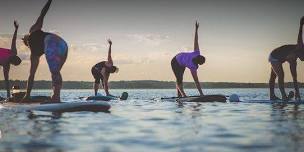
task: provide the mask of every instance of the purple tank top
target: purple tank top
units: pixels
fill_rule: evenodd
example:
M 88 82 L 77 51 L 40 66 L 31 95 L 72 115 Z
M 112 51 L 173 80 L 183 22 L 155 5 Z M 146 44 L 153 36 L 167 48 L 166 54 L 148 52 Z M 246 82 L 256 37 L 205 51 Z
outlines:
M 176 55 L 176 59 L 177 61 L 180 65 L 188 68 L 192 71 L 196 71 L 198 69 L 198 65 L 192 62 L 194 61 L 192 61 L 193 59 L 194 58 L 200 55 L 200 51 L 194 51 L 192 52 L 183 52 Z
M 10 57 L 13 56 L 13 51 L 12 53 L 9 49 L 1 48 L 0 49 L 0 65 L 4 65 L 8 63 Z

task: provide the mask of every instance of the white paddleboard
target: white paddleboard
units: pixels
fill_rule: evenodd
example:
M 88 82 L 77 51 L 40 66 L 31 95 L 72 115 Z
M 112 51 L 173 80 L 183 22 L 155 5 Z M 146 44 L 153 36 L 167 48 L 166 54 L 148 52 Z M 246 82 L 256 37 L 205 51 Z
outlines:
M 276 104 L 304 104 L 304 100 L 299 101 L 293 100 L 289 101 L 277 100 L 244 100 L 242 101 L 238 101 L 241 103 L 261 103 Z M 235 102 L 230 102 L 233 103 Z
M 9 103 L 4 103 L 2 104 L 2 108 L 6 108 L 13 109 L 19 111 L 37 111 L 56 112 L 78 112 L 82 111 L 101 112 L 108 112 L 111 107 L 111 106 L 109 103 L 101 101 L 98 101 L 94 102 L 71 102 L 61 103 L 41 104 L 29 104 Z

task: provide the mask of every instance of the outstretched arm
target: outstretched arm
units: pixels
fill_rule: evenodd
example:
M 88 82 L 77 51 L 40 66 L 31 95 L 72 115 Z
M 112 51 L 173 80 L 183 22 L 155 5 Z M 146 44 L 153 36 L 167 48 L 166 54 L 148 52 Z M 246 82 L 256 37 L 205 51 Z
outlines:
M 191 73 L 194 80 L 196 86 L 201 96 L 203 96 L 204 95 L 202 91 L 200 83 L 197 75 L 197 71 L 195 71 L 191 70 Z
M 109 62 L 112 66 L 113 65 L 113 61 L 111 55 L 111 50 L 112 42 L 109 38 L 108 40 L 109 45 L 108 56 L 108 64 Z
M 42 29 L 43 23 L 44 18 L 48 11 L 51 4 L 52 0 L 48 0 L 48 1 L 42 10 L 40 15 L 37 20 L 35 24 L 31 27 L 30 32 L 31 33 L 35 31 L 40 30 Z
M 199 51 L 200 49 L 199 50 L 198 37 L 198 32 L 199 24 L 196 20 L 195 27 L 195 32 L 194 45 L 194 51 Z
M 11 47 L 11 51 L 16 55 L 17 55 L 17 51 L 16 44 L 17 34 L 19 26 L 18 22 L 16 21 L 14 21 L 15 32 L 14 33 L 12 40 Z
M 297 44 L 298 48 L 303 48 L 304 47 L 303 40 L 302 35 L 303 37 L 303 31 L 302 33 L 303 30 L 304 18 L 303 16 L 300 22 L 300 27 L 299 31 Z

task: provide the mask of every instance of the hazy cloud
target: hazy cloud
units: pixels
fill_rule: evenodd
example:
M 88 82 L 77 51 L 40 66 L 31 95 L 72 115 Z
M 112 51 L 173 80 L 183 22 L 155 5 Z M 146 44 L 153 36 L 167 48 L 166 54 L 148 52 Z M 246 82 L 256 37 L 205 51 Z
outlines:
M 148 45 L 157 46 L 164 42 L 168 41 L 169 40 L 169 36 L 167 35 L 155 34 L 151 34 L 151 33 L 149 34 L 128 34 L 127 37 L 138 42 L 139 43 L 144 43 Z

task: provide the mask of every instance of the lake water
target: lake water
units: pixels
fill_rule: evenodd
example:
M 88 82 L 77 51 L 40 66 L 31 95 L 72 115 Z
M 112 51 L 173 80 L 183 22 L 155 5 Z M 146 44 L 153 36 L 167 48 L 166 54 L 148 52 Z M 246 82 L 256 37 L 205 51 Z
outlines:
M 179 151 L 183 152 L 194 151 L 240 152 L 247 151 L 267 151 L 271 152 L 276 151 L 286 152 L 295 151 L 303 151 L 304 147 L 304 105 L 294 105 L 247 103 L 185 103 L 182 105 L 172 102 L 161 101 L 159 97 L 166 97 L 175 96 L 175 90 L 111 90 L 112 94 L 118 95 L 125 91 L 129 92 L 130 98 L 126 101 L 110 101 L 111 106 L 110 113 L 94 113 L 90 112 L 64 113 L 61 115 L 55 115 L 45 112 L 33 112 L 32 114 L 25 112 L 21 112 L 17 113 L 12 110 L 0 109 L 0 151 L 82 151 L 86 152 L 99 151 L 113 152 L 120 151 L 130 151 L 134 152 L 139 151 L 151 152 L 160 151 Z M 243 100 L 264 99 L 268 99 L 268 89 L 206 89 L 204 94 L 224 94 L 229 95 L 236 92 Z M 78 101 L 77 97 L 92 95 L 92 90 L 63 90 L 61 99 L 65 102 Z M 49 95 L 49 91 L 38 90 L 33 92 L 33 95 Z M 196 90 L 185 90 L 190 94 L 195 95 Z M 1 90 L 0 95 L 4 96 L 5 92 Z M 304 94 L 304 90 L 300 91 Z

